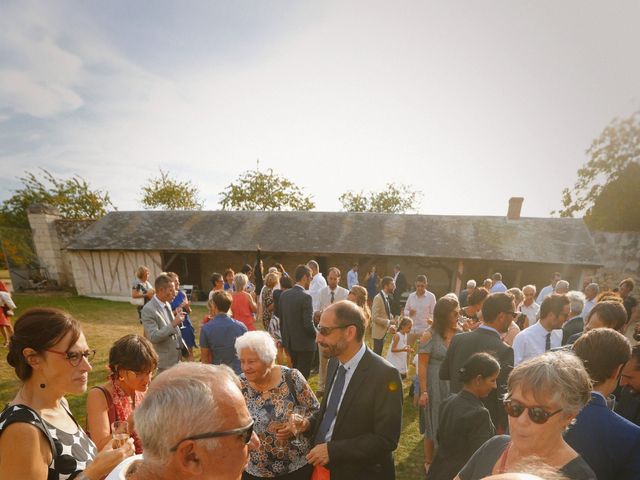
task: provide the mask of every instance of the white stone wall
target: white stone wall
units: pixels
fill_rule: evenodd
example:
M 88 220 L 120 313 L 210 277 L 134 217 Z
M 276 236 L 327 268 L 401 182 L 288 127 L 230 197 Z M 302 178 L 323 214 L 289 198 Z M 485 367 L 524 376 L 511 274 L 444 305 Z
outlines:
M 600 284 L 601 288 L 605 289 L 610 289 L 616 287 L 623 278 L 632 277 L 636 282 L 636 290 L 632 293 L 638 298 L 640 298 L 640 233 L 632 232 L 610 233 L 612 232 L 591 232 L 594 241 L 603 265 L 595 274 L 594 281 Z
M 61 217 L 53 213 L 29 213 L 28 216 L 33 236 L 33 241 L 35 249 L 39 259 L 40 265 L 46 269 L 51 280 L 55 280 L 61 285 L 65 285 L 69 284 L 69 275 L 62 258 L 60 241 L 55 226 L 55 222 Z

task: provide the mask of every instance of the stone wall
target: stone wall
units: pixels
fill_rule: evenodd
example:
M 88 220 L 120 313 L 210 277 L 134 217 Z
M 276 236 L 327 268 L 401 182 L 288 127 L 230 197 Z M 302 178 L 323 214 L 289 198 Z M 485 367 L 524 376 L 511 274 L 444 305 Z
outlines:
M 56 221 L 60 219 L 60 214 L 57 209 L 44 205 L 31 205 L 28 210 L 28 217 L 33 236 L 33 243 L 39 260 L 40 266 L 46 269 L 50 279 L 55 281 L 60 285 L 69 285 L 72 278 L 70 270 L 66 269 L 63 261 L 61 252 L 62 246 L 55 225 Z
M 634 296 L 640 297 L 638 290 L 640 290 L 640 233 L 634 232 L 623 232 L 619 233 L 605 232 L 594 232 L 591 233 L 601 260 L 603 267 L 598 270 L 594 276 L 594 281 L 600 285 L 602 290 L 611 289 L 618 286 L 619 282 L 624 278 L 630 277 L 633 278 L 638 286 L 634 292 Z

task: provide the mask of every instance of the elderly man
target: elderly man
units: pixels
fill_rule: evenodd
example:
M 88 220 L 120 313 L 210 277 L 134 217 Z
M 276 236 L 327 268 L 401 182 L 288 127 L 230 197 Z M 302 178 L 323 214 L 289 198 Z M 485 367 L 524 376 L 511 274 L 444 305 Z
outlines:
M 536 323 L 538 316 L 540 308 L 539 304 L 535 302 L 536 288 L 534 285 L 526 285 L 522 290 L 524 296 L 524 300 L 520 307 L 521 313 L 525 314 L 527 318 L 527 322 L 524 326 L 525 329 Z
M 427 290 L 428 283 L 426 275 L 417 275 L 415 285 L 416 290 L 409 295 L 404 311 L 404 315 L 410 317 L 413 321 L 413 326 L 411 331 L 408 336 L 408 345 L 413 347 L 416 341 L 428 328 L 433 319 L 433 311 L 436 303 L 436 299 L 435 295 Z
M 562 329 L 563 334 L 562 339 L 562 345 L 567 345 L 569 338 L 575 334 L 583 331 L 584 325 L 584 320 L 580 313 L 584 310 L 585 296 L 582 292 L 576 291 L 570 291 L 567 295 L 570 302 L 570 308 L 569 319 L 563 324 Z
M 596 283 L 589 283 L 585 288 L 584 292 L 585 296 L 585 300 L 583 309 L 580 315 L 583 319 L 587 319 L 590 312 L 596 302 L 596 298 L 600 291 L 599 285 Z
M 310 464 L 328 468 L 332 480 L 393 480 L 395 476 L 393 453 L 399 441 L 402 419 L 402 383 L 397 369 L 385 360 L 369 351 L 364 343 L 366 321 L 362 309 L 350 301 L 342 301 L 332 305 L 323 311 L 318 329 L 317 343 L 327 357 L 331 358 L 326 383 L 330 386 L 319 411 L 304 426 L 310 431 L 315 445 L 306 457 Z
M 559 280 L 556 284 L 554 291 L 555 294 L 564 295 L 568 293 L 569 292 L 570 284 L 568 281 L 564 280 Z
M 143 324 L 145 337 L 150 340 L 159 357 L 158 372 L 166 370 L 180 361 L 183 342 L 179 327 L 184 317 L 184 313 L 174 317 L 170 303 L 176 297 L 175 283 L 169 275 L 162 273 L 155 279 L 155 295 L 143 308 L 141 312 L 141 320 Z
M 144 445 L 144 459 L 133 475 L 133 480 L 239 480 L 248 460 L 249 449 L 259 447 L 259 440 L 253 432 L 253 422 L 240 389 L 240 383 L 232 370 L 225 366 L 217 366 L 194 363 L 185 363 L 176 366 L 157 377 L 152 383 L 143 401 L 136 409 L 134 414 L 136 430 Z
M 514 358 L 514 367 L 530 358 L 540 355 L 554 348 L 560 347 L 562 342 L 562 326 L 569 316 L 570 312 L 570 302 L 566 295 L 562 295 L 552 294 L 543 301 L 540 310 L 540 320 L 526 329 L 517 334 L 513 342 Z
M 461 308 L 468 306 L 468 298 L 475 290 L 477 285 L 475 280 L 471 279 L 466 282 L 466 289 L 461 292 L 459 298 L 459 303 Z
M 320 291 L 319 311 L 314 312 L 314 317 L 320 318 L 321 313 L 332 304 L 346 299 L 350 291 L 338 285 L 342 274 L 337 267 L 331 267 L 328 272 L 327 281 L 327 286 Z M 318 387 L 317 392 L 318 396 L 324 395 L 327 366 L 329 358 L 324 355 L 322 349 L 319 349 L 319 358 Z
M 557 282 L 561 280 L 561 274 L 558 272 L 553 272 L 550 285 L 545 286 L 540 292 L 535 302 L 540 305 L 546 297 L 554 292 Z
M 372 321 L 372 328 L 373 350 L 376 354 L 381 355 L 383 348 L 385 335 L 392 325 L 393 319 L 391 308 L 392 295 L 395 289 L 395 285 L 394 280 L 390 277 L 384 277 L 381 282 L 381 290 L 374 298 L 372 304 L 372 311 L 371 315 Z

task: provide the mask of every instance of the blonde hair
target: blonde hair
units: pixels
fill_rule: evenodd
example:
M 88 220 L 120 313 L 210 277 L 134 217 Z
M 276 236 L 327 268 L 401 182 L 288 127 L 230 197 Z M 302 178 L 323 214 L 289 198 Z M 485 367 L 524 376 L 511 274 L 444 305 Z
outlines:
M 264 282 L 265 280 L 265 286 L 269 288 L 274 288 L 277 284 L 279 279 L 277 274 L 275 273 L 268 273 L 265 277 Z
M 242 273 L 237 273 L 239 274 L 235 274 L 233 282 L 235 287 L 236 292 L 243 292 L 248 282 L 248 276 Z
M 144 273 L 145 272 L 149 273 L 149 269 L 145 266 L 140 265 L 136 270 L 136 277 L 139 279 L 141 279 Z
M 368 294 L 366 288 L 359 285 L 353 285 L 350 291 L 356 298 L 356 302 L 355 303 L 363 309 L 367 322 L 371 317 L 371 313 L 367 302 L 368 298 Z

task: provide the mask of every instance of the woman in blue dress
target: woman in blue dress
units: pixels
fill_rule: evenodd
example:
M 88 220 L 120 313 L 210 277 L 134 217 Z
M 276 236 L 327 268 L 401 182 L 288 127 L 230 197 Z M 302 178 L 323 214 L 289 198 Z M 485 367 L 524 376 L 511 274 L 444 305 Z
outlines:
M 173 272 L 168 272 L 168 274 L 174 281 L 177 294 L 171 303 L 171 308 L 173 312 L 177 314 L 180 310 L 185 313 L 185 315 L 181 327 L 181 334 L 188 350 L 188 360 L 193 362 L 193 348 L 197 346 L 195 339 L 195 331 L 190 319 L 189 315 L 191 312 L 189 301 L 184 292 L 179 290 L 180 283 L 178 275 Z

